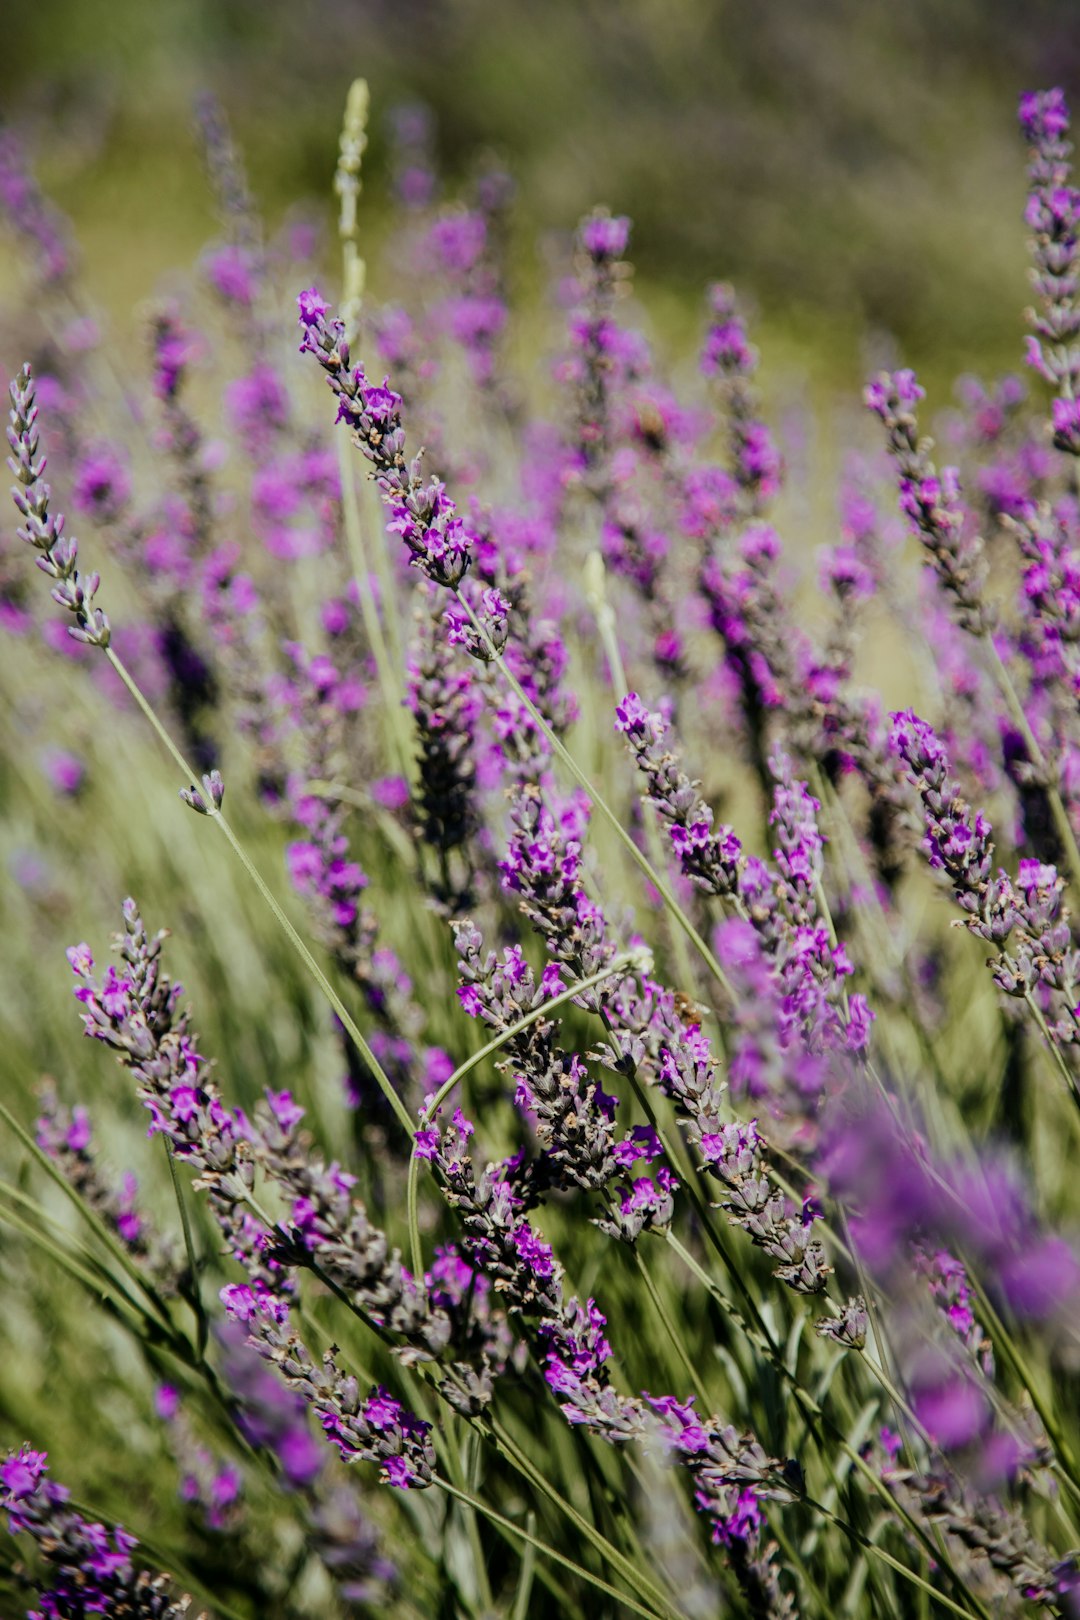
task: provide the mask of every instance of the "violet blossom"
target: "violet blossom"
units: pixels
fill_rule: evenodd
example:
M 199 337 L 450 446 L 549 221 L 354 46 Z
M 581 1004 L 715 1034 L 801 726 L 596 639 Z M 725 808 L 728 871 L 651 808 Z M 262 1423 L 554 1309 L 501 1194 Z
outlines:
M 192 1600 L 187 1596 L 173 1597 L 169 1576 L 138 1569 L 133 1558 L 138 1541 L 120 1525 L 110 1527 L 86 1519 L 81 1513 L 67 1506 L 70 1491 L 47 1476 L 47 1454 L 24 1445 L 9 1451 L 0 1466 L 0 1508 L 7 1513 L 8 1527 L 13 1535 L 28 1534 L 36 1544 L 46 1566 L 51 1586 L 38 1589 L 43 1615 L 124 1614 L 135 1620 L 183 1620 Z

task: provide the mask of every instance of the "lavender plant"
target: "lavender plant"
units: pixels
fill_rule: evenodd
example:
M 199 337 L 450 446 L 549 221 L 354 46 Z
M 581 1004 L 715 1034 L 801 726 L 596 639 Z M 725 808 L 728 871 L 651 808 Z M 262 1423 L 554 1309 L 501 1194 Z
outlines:
M 14 519 L 0 557 L 3 788 L 50 861 L 12 847 L 13 916 L 33 928 L 34 1023 L 4 1013 L 14 1081 L 2 1102 L 0 1500 L 9 1524 L 0 1580 L 11 1613 L 324 1617 L 636 1614 L 651 1619 L 1080 1614 L 1080 1472 L 1075 1375 L 1080 1296 L 1072 1143 L 1080 1122 L 1078 596 L 1076 218 L 1064 93 L 1025 95 L 1036 383 L 966 381 L 944 435 L 960 466 L 939 465 L 923 426 L 925 390 L 902 365 L 868 383 L 861 456 L 846 469 L 814 586 L 785 519 L 805 495 L 734 289 L 715 283 L 695 367 L 646 340 L 628 265 L 629 219 L 591 210 L 559 265 L 549 381 L 517 372 L 513 183 L 490 161 L 461 199 L 441 184 L 433 123 L 414 107 L 391 121 L 397 216 L 380 257 L 365 227 L 368 86 L 350 90 L 337 165 L 341 291 L 264 224 L 221 106 L 204 97 L 196 116 L 222 235 L 151 316 L 148 380 L 130 360 L 116 391 L 90 340 L 32 351 L 9 380 Z M 0 139 L 0 197 L 51 321 L 80 293 L 72 238 L 6 131 Z M 90 949 L 111 891 L 140 894 L 167 942 L 129 898 L 108 967 Z M 74 1041 L 53 978 L 65 943 L 88 1047 Z M 915 648 L 885 671 L 876 647 L 893 625 Z M 48 1479 L 45 1446 L 79 1496 Z

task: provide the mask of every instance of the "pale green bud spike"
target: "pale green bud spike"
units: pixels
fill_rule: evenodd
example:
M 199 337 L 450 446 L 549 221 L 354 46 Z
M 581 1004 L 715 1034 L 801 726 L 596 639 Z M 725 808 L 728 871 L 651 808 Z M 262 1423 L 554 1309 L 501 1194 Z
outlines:
M 343 255 L 343 290 L 341 314 L 349 341 L 354 337 L 364 292 L 366 265 L 358 250 L 358 201 L 362 185 L 361 178 L 362 156 L 367 144 L 367 125 L 370 97 L 366 80 L 358 77 L 351 85 L 347 96 L 342 130 L 339 145 L 339 157 L 333 188 L 340 200 L 339 229 Z
M 614 627 L 614 614 L 606 595 L 606 567 L 601 553 L 594 549 L 589 552 L 585 559 L 582 572 L 585 597 L 595 616 L 602 631 Z

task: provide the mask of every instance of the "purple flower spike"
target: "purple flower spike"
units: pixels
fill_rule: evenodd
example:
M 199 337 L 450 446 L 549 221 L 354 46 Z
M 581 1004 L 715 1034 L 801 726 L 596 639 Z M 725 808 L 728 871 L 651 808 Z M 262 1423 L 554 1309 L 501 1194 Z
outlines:
M 41 455 L 37 422 L 36 383 L 27 364 L 9 386 L 11 405 L 7 438 L 12 451 L 7 464 L 20 485 L 12 490 L 12 498 L 25 523 L 17 531 L 19 538 L 39 552 L 38 567 L 55 582 L 51 593 L 55 601 L 73 615 L 75 621 L 68 633 L 75 640 L 104 648 L 110 645 L 110 625 L 103 612 L 91 605 L 101 580 L 99 574 L 81 575 L 77 567 L 78 543 L 73 537 L 64 537 L 64 515 L 51 512 L 51 487 L 44 481 L 45 457 Z
M 1016 896 L 1006 874 L 993 875 L 993 845 L 990 825 L 980 812 L 972 812 L 950 776 L 946 751 L 932 728 L 911 711 L 893 714 L 889 743 L 891 751 L 903 762 L 921 798 L 926 818 L 925 846 L 932 866 L 947 873 L 958 902 L 969 918 L 968 927 L 993 943 L 1005 943 L 1017 920 Z
M 729 285 L 717 283 L 709 289 L 710 322 L 701 358 L 701 370 L 706 376 L 715 379 L 727 410 L 730 448 L 730 470 L 739 491 L 744 516 L 757 517 L 780 488 L 783 468 L 779 451 L 768 427 L 760 419 L 752 380 L 758 364 L 757 354 L 750 344 L 744 322 L 738 310 L 733 289 Z
M 1020 123 L 1029 147 L 1029 196 L 1024 218 L 1031 232 L 1032 282 L 1040 307 L 1031 317 L 1036 336 L 1028 341 L 1028 361 L 1052 386 L 1057 394 L 1052 407 L 1053 436 L 1056 447 L 1074 456 L 1080 455 L 1080 428 L 1075 401 L 1080 388 L 1080 359 L 1075 342 L 1080 334 L 1080 298 L 1077 291 L 1080 266 L 1080 193 L 1073 187 L 1068 109 L 1062 89 L 1024 94 L 1020 103 Z
M 629 244 L 630 220 L 624 216 L 613 217 L 599 210 L 583 222 L 580 228 L 581 243 L 586 252 L 596 261 L 615 261 L 624 255 Z
M 919 439 L 915 407 L 924 394 L 910 371 L 881 374 L 865 391 L 865 404 L 885 425 L 888 449 L 897 470 L 900 507 L 920 541 L 941 584 L 951 601 L 958 625 L 978 636 L 988 630 L 993 622 L 983 599 L 985 564 L 981 539 L 972 530 L 970 517 L 961 499 L 957 469 L 946 467 L 939 474 L 924 442 Z
M 401 417 L 401 397 L 391 389 L 386 378 L 382 385 L 369 383 L 362 367 L 350 368 L 350 357 L 342 322 L 326 320 L 328 306 L 313 287 L 298 298 L 303 336 L 301 352 L 313 354 L 326 373 L 328 383 L 338 400 L 337 421 L 346 423 L 363 454 L 372 462 L 379 491 L 392 516 L 387 528 L 401 537 L 410 552 L 411 563 L 436 583 L 453 588 L 459 584 L 471 562 L 471 540 L 441 480 L 421 478 L 420 457 L 405 463 L 405 435 Z
M 739 1556 L 754 1563 L 757 1578 L 779 1603 L 782 1597 L 772 1550 L 759 1545 L 760 1517 L 746 1513 L 733 1525 L 735 1498 L 750 1491 L 760 1499 L 788 1497 L 777 1463 L 768 1457 L 752 1434 L 740 1434 L 718 1417 L 698 1417 L 691 1404 L 669 1397 L 635 1399 L 618 1394 L 611 1386 L 608 1364 L 611 1356 L 606 1319 L 594 1300 L 582 1301 L 565 1293 L 563 1271 L 548 1245 L 524 1215 L 512 1165 L 490 1167 L 478 1177 L 464 1149 L 461 1130 L 447 1128 L 435 1163 L 451 1204 L 459 1211 L 467 1234 L 466 1252 L 532 1329 L 543 1354 L 546 1379 L 570 1425 L 587 1428 L 611 1445 L 651 1445 L 658 1436 L 676 1462 L 690 1474 L 697 1509 L 705 1516 L 717 1540 L 725 1530 L 739 1541 Z M 633 1188 L 626 1202 L 653 1206 L 659 1192 Z
M 121 1526 L 110 1527 L 86 1520 L 80 1513 L 66 1506 L 70 1492 L 47 1477 L 47 1455 L 25 1446 L 8 1452 L 0 1467 L 0 1510 L 6 1512 L 11 1534 L 28 1534 L 36 1543 L 51 1585 L 38 1587 L 42 1616 L 124 1615 L 136 1620 L 183 1620 L 191 1604 L 190 1596 L 171 1597 L 169 1577 L 136 1569 L 133 1557 L 137 1543 Z

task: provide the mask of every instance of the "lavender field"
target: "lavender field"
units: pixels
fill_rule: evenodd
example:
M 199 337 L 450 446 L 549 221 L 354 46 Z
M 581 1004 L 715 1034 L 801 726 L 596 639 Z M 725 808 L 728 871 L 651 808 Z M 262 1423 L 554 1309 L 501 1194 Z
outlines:
M 1065 90 L 1002 94 L 991 115 L 1004 258 L 952 228 L 972 286 L 951 285 L 963 372 L 949 384 L 950 339 L 862 296 L 856 239 L 829 238 L 839 269 L 784 326 L 769 258 L 693 226 L 661 252 L 663 201 L 648 191 L 639 227 L 612 202 L 548 226 L 572 181 L 497 157 L 482 137 L 447 165 L 445 116 L 340 63 L 332 139 L 314 141 L 324 197 L 267 208 L 223 94 L 199 88 L 190 113 L 212 235 L 124 303 L 136 238 L 115 218 L 116 280 L 41 178 L 31 120 L 0 122 L 0 355 L 9 391 L 10 500 L 0 535 L 0 1036 L 0 1612 L 3 1616 L 449 1620 L 1080 1616 L 1080 210 Z M 862 304 L 838 361 L 833 297 Z

